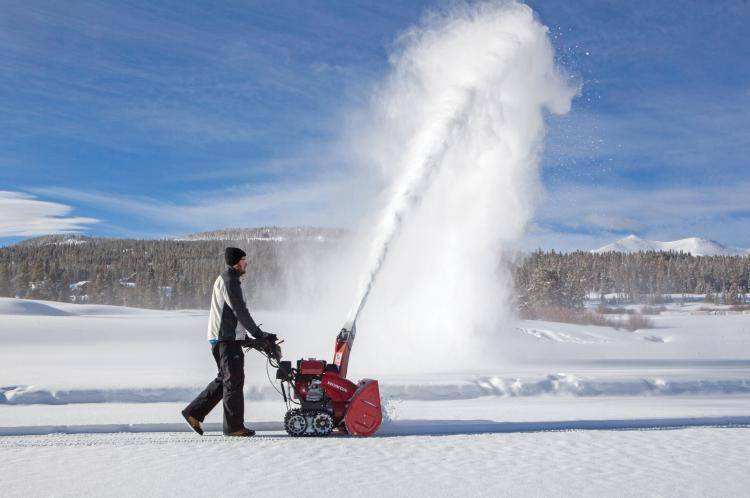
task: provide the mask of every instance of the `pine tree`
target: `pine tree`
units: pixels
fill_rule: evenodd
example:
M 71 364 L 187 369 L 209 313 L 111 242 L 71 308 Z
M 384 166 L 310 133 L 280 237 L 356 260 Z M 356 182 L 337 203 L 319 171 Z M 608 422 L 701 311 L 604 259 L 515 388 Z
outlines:
M 734 282 L 736 283 L 732 283 L 728 290 L 724 295 L 724 300 L 725 304 L 736 305 L 744 304 L 744 293 L 741 289 L 738 283 Z
M 10 275 L 6 264 L 0 264 L 0 297 L 12 297 L 12 293 Z

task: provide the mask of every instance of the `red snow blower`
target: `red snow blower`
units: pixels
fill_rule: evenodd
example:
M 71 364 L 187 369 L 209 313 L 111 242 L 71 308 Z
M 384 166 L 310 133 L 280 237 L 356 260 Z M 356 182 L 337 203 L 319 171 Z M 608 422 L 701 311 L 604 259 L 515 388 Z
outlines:
M 352 325 L 343 327 L 336 339 L 333 363 L 328 363 L 324 360 L 312 359 L 299 359 L 293 369 L 291 361 L 281 361 L 281 352 L 278 344 L 270 344 L 252 339 L 245 341 L 248 347 L 258 350 L 268 358 L 269 364 L 277 369 L 276 379 L 280 381 L 281 392 L 288 409 L 284 421 L 285 430 L 291 436 L 322 437 L 331 434 L 334 429 L 356 436 L 372 436 L 378 429 L 382 420 L 380 396 L 377 380 L 365 379 L 355 384 L 346 378 L 349 356 L 356 333 L 356 327 Z M 298 405 L 297 409 L 291 406 Z

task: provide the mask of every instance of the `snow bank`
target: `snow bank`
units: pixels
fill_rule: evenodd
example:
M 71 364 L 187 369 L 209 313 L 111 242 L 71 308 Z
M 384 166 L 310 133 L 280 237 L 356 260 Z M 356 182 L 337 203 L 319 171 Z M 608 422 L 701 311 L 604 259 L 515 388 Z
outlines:
M 740 394 L 750 393 L 750 378 L 723 379 L 667 380 L 660 378 L 606 379 L 584 378 L 566 374 L 551 374 L 541 379 L 504 378 L 495 376 L 481 378 L 457 384 L 383 385 L 381 389 L 384 398 L 419 400 L 453 400 L 468 399 L 486 396 L 507 396 L 512 397 L 554 395 L 585 396 L 614 396 Z
M 126 315 L 137 316 L 172 315 L 190 313 L 199 313 L 206 314 L 205 311 L 198 310 L 186 311 L 175 311 L 151 310 L 110 305 L 82 304 L 65 303 L 53 301 L 33 300 L 0 297 L 0 315 L 39 316 L 104 316 L 121 317 Z
M 698 379 L 668 379 L 652 377 L 614 379 L 600 378 L 586 378 L 559 372 L 542 378 L 512 378 L 497 376 L 471 378 L 457 382 L 413 383 L 381 383 L 381 395 L 384 400 L 462 400 L 490 396 L 515 397 L 544 396 L 623 396 L 745 394 L 750 393 L 750 378 Z M 33 386 L 0 387 L 0 404 L 20 405 L 37 404 L 124 403 L 190 402 L 203 388 L 170 387 L 141 389 L 124 388 L 102 389 L 49 389 Z M 280 395 L 271 385 L 246 387 L 245 396 L 246 400 L 281 400 Z
M 141 389 L 132 388 L 92 389 L 49 389 L 33 386 L 11 386 L 9 387 L 0 387 L 0 404 L 24 405 L 29 404 L 71 404 L 94 403 L 154 403 L 191 401 L 204 387 L 189 388 L 181 387 L 149 388 Z M 250 400 L 280 399 L 280 395 L 271 386 L 257 387 L 246 387 L 245 398 Z
M 35 301 L 16 299 L 0 298 L 0 315 L 17 315 L 40 316 L 68 316 L 73 314 L 63 310 L 56 306 L 52 306 L 39 301 Z

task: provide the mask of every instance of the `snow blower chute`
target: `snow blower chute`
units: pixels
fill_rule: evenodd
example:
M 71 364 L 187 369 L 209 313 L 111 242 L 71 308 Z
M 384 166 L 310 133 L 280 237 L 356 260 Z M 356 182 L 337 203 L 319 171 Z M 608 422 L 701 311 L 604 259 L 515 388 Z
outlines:
M 378 382 L 372 379 L 364 379 L 355 384 L 346 378 L 350 351 L 356 334 L 356 325 L 347 323 L 339 333 L 335 341 L 334 358 L 332 363 L 316 359 L 301 359 L 296 362 L 296 367 L 292 367 L 292 361 L 280 361 L 281 354 L 278 345 L 268 345 L 248 338 L 247 345 L 259 351 L 268 357 L 269 363 L 277 369 L 276 377 L 281 383 L 281 392 L 288 409 L 284 421 L 285 430 L 291 436 L 328 436 L 334 429 L 356 436 L 372 436 L 378 429 L 382 420 L 381 406 Z M 293 403 L 299 406 L 292 408 Z

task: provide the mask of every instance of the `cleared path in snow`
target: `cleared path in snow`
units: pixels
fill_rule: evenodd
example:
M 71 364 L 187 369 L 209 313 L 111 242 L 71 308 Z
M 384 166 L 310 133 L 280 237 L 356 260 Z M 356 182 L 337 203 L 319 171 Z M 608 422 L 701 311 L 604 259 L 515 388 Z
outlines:
M 399 420 L 384 424 L 374 437 L 430 435 L 447 435 L 493 433 L 506 433 L 581 430 L 615 430 L 660 429 L 698 427 L 750 427 L 750 415 L 729 417 L 682 418 L 628 419 L 608 420 L 573 420 L 522 422 L 500 422 L 488 420 Z M 114 424 L 0 427 L 0 436 L 67 434 L 126 433 L 172 432 L 192 432 L 185 424 L 161 423 L 151 424 Z M 251 424 L 256 431 L 274 431 L 283 433 L 283 424 L 279 422 L 259 422 Z M 204 425 L 205 431 L 221 432 L 221 424 L 213 423 Z
M 694 428 L 678 430 L 599 431 L 576 431 L 370 438 L 295 439 L 279 436 L 261 436 L 245 440 L 233 440 L 217 436 L 200 437 L 184 433 L 28 436 L 0 438 L 0 479 L 3 496 L 295 496 L 304 493 L 358 496 L 737 496 L 746 495 L 748 483 L 747 462 L 750 455 L 750 430 L 735 428 Z M 333 484 L 327 478 L 337 476 Z

